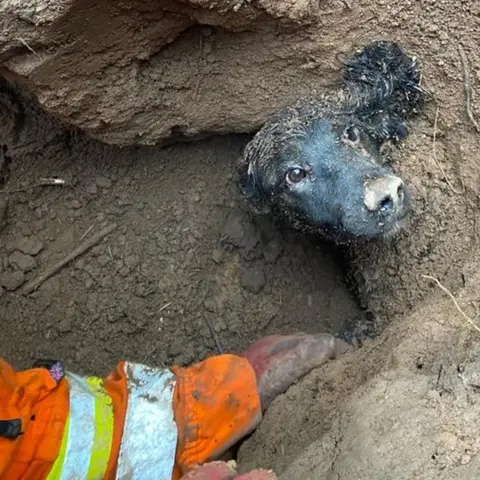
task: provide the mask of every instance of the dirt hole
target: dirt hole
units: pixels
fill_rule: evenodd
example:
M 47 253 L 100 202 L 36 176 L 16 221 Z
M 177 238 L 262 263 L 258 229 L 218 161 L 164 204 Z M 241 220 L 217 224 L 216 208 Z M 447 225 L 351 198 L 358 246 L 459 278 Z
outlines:
M 0 316 L 5 319 L 7 334 L 2 337 L 0 348 L 4 356 L 16 365 L 25 367 L 38 357 L 63 358 L 69 368 L 82 372 L 103 373 L 121 359 L 162 364 L 186 364 L 222 350 L 238 352 L 261 336 L 298 331 L 315 332 L 339 332 L 345 323 L 354 322 L 363 315 L 346 285 L 341 257 L 328 245 L 251 215 L 239 195 L 233 175 L 235 162 L 248 140 L 248 136 L 229 136 L 162 148 L 116 148 L 88 139 L 84 135 L 63 130 L 38 111 L 30 121 L 36 130 L 8 145 L 11 158 L 9 178 L 1 197 L 8 200 L 8 209 L 0 239 L 0 258 L 2 287 Z M 67 254 L 86 238 L 110 222 L 118 223 L 118 229 L 105 240 L 49 280 L 31 297 L 21 295 L 21 285 Z M 52 177 L 64 179 L 67 185 L 29 188 L 41 179 Z

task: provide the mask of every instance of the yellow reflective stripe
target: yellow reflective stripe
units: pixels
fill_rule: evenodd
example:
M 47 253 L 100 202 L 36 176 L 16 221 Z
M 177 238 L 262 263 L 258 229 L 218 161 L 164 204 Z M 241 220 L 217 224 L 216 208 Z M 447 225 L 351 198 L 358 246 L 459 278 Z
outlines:
M 47 477 L 47 480 L 58 480 L 61 478 L 61 474 L 66 453 L 68 438 L 70 422 L 70 415 L 69 415 L 66 422 L 63 435 L 61 446 L 56 460 L 52 468 Z
M 95 396 L 95 434 L 92 452 L 87 476 L 87 480 L 94 480 L 103 478 L 107 468 L 110 455 L 113 433 L 114 418 L 113 417 L 113 406 L 111 397 L 107 394 L 104 388 L 103 380 L 97 377 L 87 377 L 86 382 L 91 391 Z
M 104 476 L 108 465 L 113 437 L 113 408 L 112 399 L 105 390 L 102 379 L 93 377 L 84 378 L 69 372 L 65 378 L 69 385 L 69 413 L 58 456 L 46 480 L 102 480 Z

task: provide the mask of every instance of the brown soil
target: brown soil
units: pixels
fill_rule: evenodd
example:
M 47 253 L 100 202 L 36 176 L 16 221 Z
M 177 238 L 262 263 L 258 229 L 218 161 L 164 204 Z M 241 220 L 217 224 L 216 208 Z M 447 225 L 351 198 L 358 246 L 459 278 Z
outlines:
M 40 113 L 35 119 L 38 135 L 33 145 L 11 145 L 8 154 L 12 157 L 9 179 L 2 196 L 8 198 L 7 225 L 0 236 L 1 281 L 4 288 L 1 298 L 1 313 L 7 333 L 1 337 L 0 352 L 18 366 L 28 366 L 37 356 L 62 358 L 70 369 L 91 372 L 105 371 L 122 358 L 155 363 L 188 363 L 219 351 L 208 325 L 212 327 L 222 349 L 239 351 L 261 336 L 279 332 L 339 330 L 345 320 L 353 320 L 362 313 L 347 290 L 342 270 L 331 249 L 292 232 L 282 232 L 272 224 L 251 218 L 242 203 L 232 178 L 235 163 L 247 139 L 231 137 L 217 138 L 193 145 L 179 145 L 166 148 L 119 148 L 105 146 L 80 134 L 63 131 Z M 117 230 L 77 260 L 61 270 L 30 296 L 23 296 L 20 284 L 34 278 L 112 221 L 118 224 Z M 45 186 L 17 191 L 53 176 L 66 180 L 67 186 Z M 27 124 L 21 138 L 32 138 Z
M 0 353 L 17 366 L 26 367 L 39 356 L 62 358 L 72 370 L 102 374 L 123 358 L 155 364 L 188 363 L 217 352 L 216 340 L 224 350 L 239 351 L 259 337 L 273 333 L 337 331 L 345 324 L 368 315 L 384 332 L 375 341 L 356 352 L 311 373 L 272 404 L 259 429 L 240 447 L 239 460 L 243 469 L 254 466 L 273 467 L 285 479 L 467 479 L 479 477 L 478 336 L 443 292 L 421 274 L 437 276 L 456 296 L 472 319 L 480 306 L 478 289 L 480 137 L 466 114 L 463 70 L 458 48 L 460 41 L 466 53 L 473 90 L 478 92 L 480 76 L 479 9 L 475 2 L 375 2 L 365 0 L 348 9 L 343 2 L 325 2 L 332 7 L 313 27 L 277 37 L 272 25 L 239 35 L 215 30 L 212 42 L 221 50 L 223 62 L 202 63 L 204 79 L 198 94 L 199 103 L 182 103 L 182 114 L 192 122 L 190 133 L 217 131 L 250 131 L 281 98 L 292 98 L 314 85 L 318 67 L 324 74 L 317 85 L 335 80 L 334 57 L 379 36 L 398 40 L 419 57 L 427 86 L 436 98 L 411 127 L 412 134 L 402 148 L 392 154 L 393 164 L 414 190 L 415 211 L 407 230 L 391 244 L 367 246 L 346 252 L 347 260 L 327 245 L 252 216 L 247 211 L 233 182 L 233 166 L 248 138 L 238 136 L 214 137 L 199 143 L 166 147 L 110 147 L 64 128 L 27 101 L 14 102 L 2 89 L 0 142 L 8 147 L 10 176 L 0 197 L 0 314 L 3 330 Z M 110 222 L 119 224 L 115 232 L 46 282 L 33 295 L 22 295 L 20 287 Z M 92 124 L 93 101 L 81 117 L 73 107 L 71 123 L 90 125 L 96 135 L 117 141 L 131 124 L 131 117 L 114 118 L 116 110 L 110 110 L 113 129 Z M 165 50 L 171 70 L 179 58 L 177 76 L 185 79 L 193 43 L 202 33 L 194 28 Z M 145 120 L 149 127 L 146 143 L 166 136 L 164 127 L 154 128 L 150 111 Z M 65 186 L 25 188 L 53 175 L 66 180 Z M 184 100 L 182 90 L 172 79 L 173 105 Z M 27 108 L 23 124 L 12 121 L 19 104 Z M 49 107 L 63 116 L 67 96 Z M 0 157 L 0 181 L 7 169 L 3 153 Z M 476 94 L 473 98 L 473 112 L 480 112 Z M 248 97 L 248 88 L 265 89 Z M 298 60 L 292 59 L 300 35 Z M 140 126 L 127 131 L 134 138 Z M 148 81 L 158 82 L 159 70 Z M 309 48 L 312 63 L 304 63 Z M 230 82 L 222 91 L 225 74 Z
M 260 465 L 272 468 L 281 474 L 281 480 L 389 479 L 457 479 L 466 480 L 478 477 L 480 473 L 478 428 L 480 411 L 478 398 L 480 345 L 478 341 L 479 333 L 471 328 L 448 296 L 438 293 L 408 314 L 391 323 L 377 340 L 357 351 L 314 371 L 272 404 L 258 430 L 240 449 L 239 462 L 244 470 Z M 458 295 L 458 302 L 472 318 L 479 309 L 478 283 L 480 279 L 478 263 L 474 262 L 465 268 L 466 286 Z

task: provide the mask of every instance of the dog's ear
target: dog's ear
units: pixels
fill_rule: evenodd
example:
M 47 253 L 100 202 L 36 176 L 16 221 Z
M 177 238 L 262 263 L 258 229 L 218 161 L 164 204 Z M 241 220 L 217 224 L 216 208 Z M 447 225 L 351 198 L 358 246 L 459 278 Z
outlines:
M 409 132 L 405 120 L 393 114 L 386 114 L 382 113 L 373 117 L 363 124 L 370 137 L 375 140 L 380 152 L 384 152 L 389 150 L 389 148 L 399 144 L 408 136 Z
M 403 141 L 408 135 L 408 127 L 403 119 L 395 115 L 388 115 L 383 117 L 379 131 L 383 133 L 380 136 L 383 141 L 391 141 L 395 145 Z
M 258 181 L 253 160 L 250 162 L 240 162 L 238 169 L 238 185 L 243 195 L 256 213 L 261 214 L 265 214 L 270 212 L 270 209 L 264 200 L 265 200 L 262 188 Z

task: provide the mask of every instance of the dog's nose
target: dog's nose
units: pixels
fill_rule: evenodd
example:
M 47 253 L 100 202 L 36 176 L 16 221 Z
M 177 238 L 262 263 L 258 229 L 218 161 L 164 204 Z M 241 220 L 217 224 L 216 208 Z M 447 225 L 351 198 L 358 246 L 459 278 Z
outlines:
M 388 213 L 400 207 L 403 203 L 405 195 L 404 190 L 404 183 L 400 178 L 392 175 L 379 177 L 366 183 L 364 193 L 364 204 L 367 209 L 372 212 L 377 212 Z

